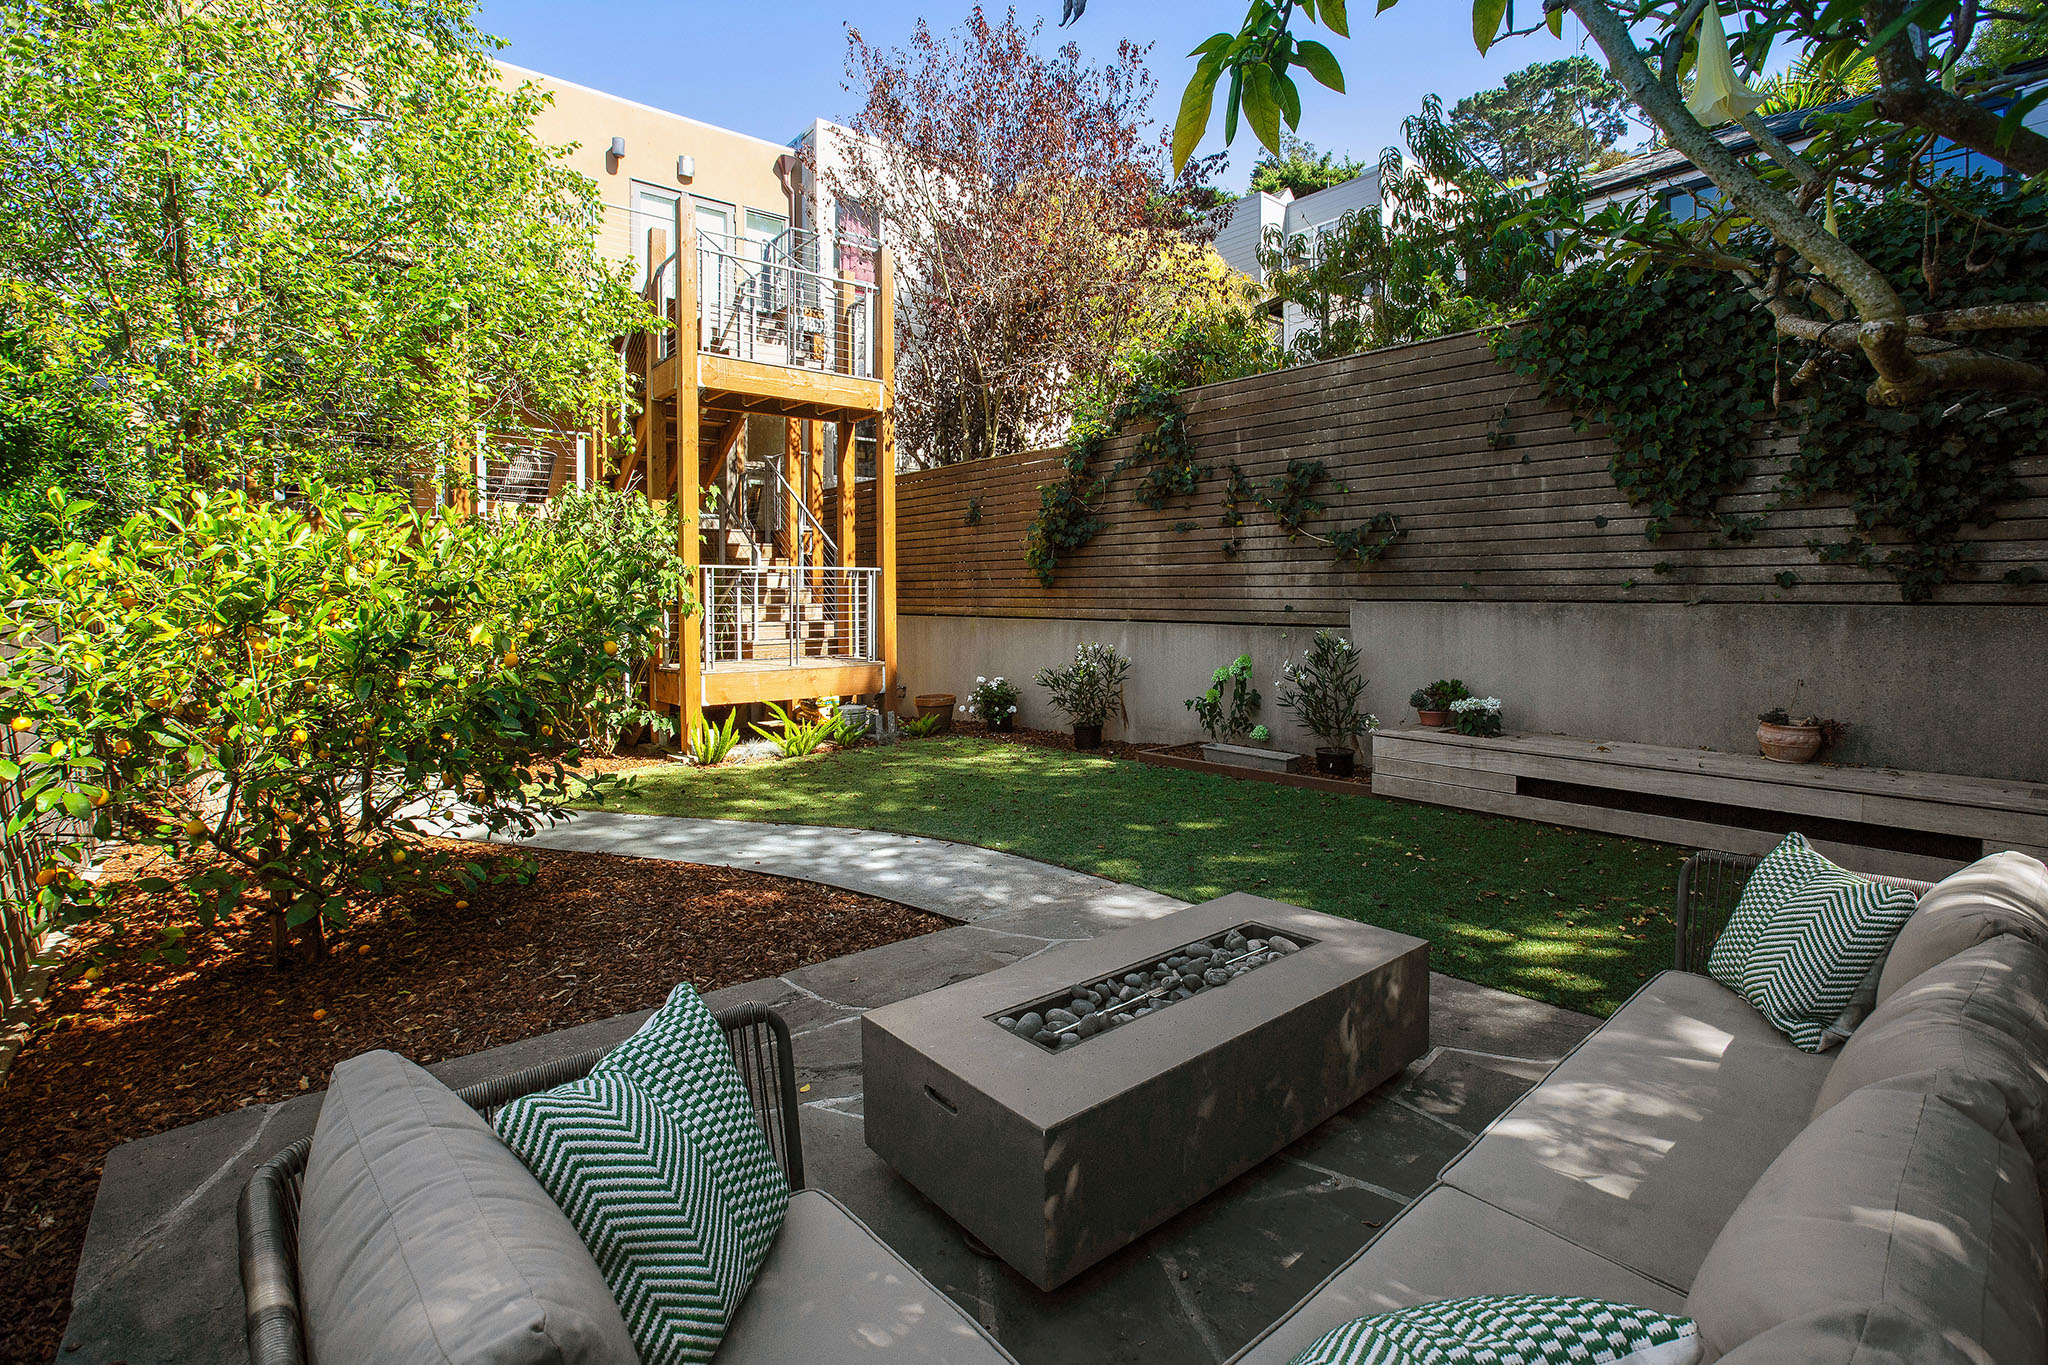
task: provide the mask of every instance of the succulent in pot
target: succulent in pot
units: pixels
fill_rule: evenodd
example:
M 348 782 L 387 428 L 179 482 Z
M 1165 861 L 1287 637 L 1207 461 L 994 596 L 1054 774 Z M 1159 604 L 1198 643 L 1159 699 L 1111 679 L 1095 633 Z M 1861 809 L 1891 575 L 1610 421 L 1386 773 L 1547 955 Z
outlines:
M 1420 724 L 1426 727 L 1439 728 L 1452 724 L 1453 718 L 1452 706 L 1455 702 L 1469 698 L 1471 694 L 1460 679 L 1448 679 L 1433 682 L 1411 694 L 1409 705 L 1416 710 Z
M 1351 776 L 1355 769 L 1355 745 L 1358 738 L 1378 728 L 1378 720 L 1359 706 L 1367 680 L 1360 676 L 1357 647 L 1332 632 L 1319 631 L 1299 662 L 1284 664 L 1279 705 L 1318 740 L 1316 763 L 1319 772 L 1336 776 Z
M 1795 718 L 1783 707 L 1775 707 L 1758 715 L 1757 739 L 1761 755 L 1772 761 L 1796 764 L 1810 762 L 1835 745 L 1850 727 L 1848 723 L 1812 715 Z
M 1111 646 L 1098 643 L 1078 644 L 1073 663 L 1059 669 L 1040 669 L 1033 681 L 1050 692 L 1053 705 L 1071 719 L 1076 749 L 1100 748 L 1103 726 L 1110 716 L 1127 719 L 1121 690 L 1131 662 Z

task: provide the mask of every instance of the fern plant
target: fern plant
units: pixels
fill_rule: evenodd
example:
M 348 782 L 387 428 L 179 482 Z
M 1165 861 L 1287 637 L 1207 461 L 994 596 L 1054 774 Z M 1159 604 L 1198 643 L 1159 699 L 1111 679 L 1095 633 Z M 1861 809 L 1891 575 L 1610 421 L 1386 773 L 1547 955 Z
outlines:
M 700 715 L 692 724 L 689 739 L 688 751 L 692 761 L 699 766 L 714 766 L 724 761 L 738 744 L 737 714 L 729 713 L 722 725 Z

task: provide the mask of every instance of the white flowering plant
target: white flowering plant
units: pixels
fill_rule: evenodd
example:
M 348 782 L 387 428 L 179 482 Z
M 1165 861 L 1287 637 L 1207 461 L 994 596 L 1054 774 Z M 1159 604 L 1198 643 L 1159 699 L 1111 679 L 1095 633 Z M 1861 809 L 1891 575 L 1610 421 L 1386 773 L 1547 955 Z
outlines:
M 1378 728 L 1378 718 L 1362 710 L 1359 704 L 1367 680 L 1359 675 L 1358 652 L 1354 645 L 1332 632 L 1319 631 L 1300 662 L 1284 664 L 1279 705 L 1328 748 L 1349 750 L 1356 738 Z
M 999 726 L 1015 715 L 1021 694 L 1019 688 L 1000 675 L 993 678 L 979 676 L 967 699 L 967 711 L 987 724 Z
M 1451 702 L 1449 708 L 1454 718 L 1453 723 L 1457 733 L 1477 737 L 1493 737 L 1502 734 L 1501 699 L 1490 697 L 1466 697 Z

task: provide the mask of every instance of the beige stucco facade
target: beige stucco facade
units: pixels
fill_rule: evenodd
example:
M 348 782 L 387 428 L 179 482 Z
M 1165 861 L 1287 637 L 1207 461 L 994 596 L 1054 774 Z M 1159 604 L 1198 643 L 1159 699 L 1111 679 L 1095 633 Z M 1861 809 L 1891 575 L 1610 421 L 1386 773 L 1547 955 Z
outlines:
M 502 76 L 510 83 L 533 82 L 551 97 L 534 121 L 537 135 L 548 145 L 573 145 L 567 163 L 596 184 L 607 211 L 601 242 L 608 256 L 643 260 L 646 228 L 659 222 L 665 206 L 682 197 L 713 215 L 726 214 L 730 232 L 746 232 L 749 209 L 789 224 L 793 219 L 791 190 L 801 179 L 793 148 L 501 62 Z M 611 154 L 614 138 L 624 139 L 624 156 Z

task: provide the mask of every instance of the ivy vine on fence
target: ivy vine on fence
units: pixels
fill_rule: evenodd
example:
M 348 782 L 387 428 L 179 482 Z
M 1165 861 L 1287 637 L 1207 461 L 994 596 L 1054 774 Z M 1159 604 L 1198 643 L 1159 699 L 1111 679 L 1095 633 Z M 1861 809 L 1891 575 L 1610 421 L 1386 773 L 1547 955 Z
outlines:
M 1025 559 L 1044 587 L 1052 586 L 1059 561 L 1083 547 L 1109 525 L 1095 509 L 1115 476 L 1135 467 L 1144 469 L 1133 498 L 1148 510 L 1163 510 L 1174 497 L 1192 497 L 1213 471 L 1198 463 L 1177 392 L 1142 382 L 1102 420 L 1078 423 L 1063 455 L 1061 478 L 1040 487 L 1041 506 L 1027 533 Z M 1405 533 L 1391 513 L 1379 511 L 1358 526 L 1323 535 L 1307 530 L 1307 521 L 1328 509 L 1315 491 L 1330 475 L 1321 461 L 1294 459 L 1281 475 L 1256 486 L 1234 461 L 1229 467 L 1222 496 L 1224 511 L 1219 524 L 1234 529 L 1245 525 L 1244 509 L 1255 504 L 1271 513 L 1291 540 L 1305 538 L 1334 550 L 1337 560 L 1367 564 L 1378 561 Z M 1106 446 L 1134 421 L 1151 421 L 1152 428 L 1138 439 L 1132 451 L 1102 473 L 1096 465 Z M 1241 542 L 1235 534 L 1222 545 L 1225 554 L 1238 554 Z M 1194 531 L 1198 524 L 1181 519 L 1171 527 L 1176 534 Z
M 1991 525 L 1998 504 L 2029 495 L 2012 462 L 2048 448 L 2048 405 L 2038 396 L 1992 395 L 1941 399 L 1903 408 L 1875 408 L 1863 398 L 1868 375 L 1847 356 L 1802 353 L 1776 336 L 1767 316 L 1729 276 L 1686 270 L 1628 285 L 1621 274 L 1584 269 L 1561 282 L 1525 326 L 1495 336 L 1497 354 L 1573 409 L 1578 427 L 1603 423 L 1618 446 L 1610 467 L 1617 488 L 1648 515 L 1645 534 L 1654 541 L 1679 520 L 1734 541 L 1752 538 L 1776 507 L 1826 498 L 1846 499 L 1848 524 L 1837 536 L 1812 536 L 1807 544 L 1821 563 L 1850 563 L 1891 574 L 1906 601 L 1927 600 L 1941 585 L 1973 574 L 1978 550 L 1964 530 Z M 2040 296 L 2048 286 L 2048 194 L 2011 192 L 1979 179 L 1944 191 L 1961 218 L 1930 219 L 1924 204 L 1885 200 L 1841 215 L 1841 236 L 1887 272 L 1913 312 Z M 1721 500 L 1751 475 L 1760 423 L 1775 416 L 1799 438 L 1762 513 L 1733 515 Z M 2000 333 L 1996 345 L 2036 362 L 2048 360 L 2048 340 L 2027 332 Z M 2035 581 L 2039 572 L 2020 567 L 2004 575 L 2012 583 Z

